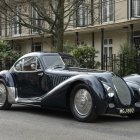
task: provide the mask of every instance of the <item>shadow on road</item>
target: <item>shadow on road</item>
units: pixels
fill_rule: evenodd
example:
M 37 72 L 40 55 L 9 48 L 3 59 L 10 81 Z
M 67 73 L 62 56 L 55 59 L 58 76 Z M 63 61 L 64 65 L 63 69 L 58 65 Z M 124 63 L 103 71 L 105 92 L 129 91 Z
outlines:
M 60 110 L 59 110 L 43 109 L 39 107 L 23 106 L 22 105 L 20 106 L 21 105 L 16 106 L 18 105 L 14 106 L 9 110 L 7 111 L 11 111 L 14 112 L 12 111 L 18 112 L 27 113 L 39 115 L 43 116 L 47 116 L 52 118 L 56 118 L 68 120 L 74 120 L 74 119 L 71 113 L 69 112 L 64 111 Z M 100 116 L 92 123 L 102 123 L 111 122 L 115 123 L 119 122 L 134 121 L 140 121 L 140 113 L 138 114 L 137 114 L 133 117 L 124 116 L 112 115 L 106 115 Z

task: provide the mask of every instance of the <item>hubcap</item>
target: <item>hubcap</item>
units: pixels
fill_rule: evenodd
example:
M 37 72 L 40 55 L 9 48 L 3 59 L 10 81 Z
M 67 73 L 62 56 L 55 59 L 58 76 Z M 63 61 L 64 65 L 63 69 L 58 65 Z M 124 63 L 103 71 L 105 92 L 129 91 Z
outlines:
M 1 83 L 0 84 L 0 106 L 1 106 L 5 103 L 6 99 L 6 90 L 5 86 Z
M 92 106 L 92 99 L 90 93 L 85 89 L 81 89 L 77 91 L 75 95 L 74 102 L 74 107 L 77 113 L 82 116 L 84 117 L 88 115 L 90 113 Z

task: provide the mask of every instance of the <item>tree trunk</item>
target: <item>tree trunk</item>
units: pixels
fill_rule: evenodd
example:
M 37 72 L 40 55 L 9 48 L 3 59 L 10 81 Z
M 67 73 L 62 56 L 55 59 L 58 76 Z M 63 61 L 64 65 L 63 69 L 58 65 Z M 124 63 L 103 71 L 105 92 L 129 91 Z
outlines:
M 56 43 L 57 51 L 59 52 L 63 52 L 63 46 L 64 32 L 64 1 L 66 0 L 58 0 L 58 8 L 59 6 L 58 11 L 58 18 L 57 16 L 58 20 L 57 18 L 56 30 L 56 34 L 55 38 L 56 42 L 54 43 Z

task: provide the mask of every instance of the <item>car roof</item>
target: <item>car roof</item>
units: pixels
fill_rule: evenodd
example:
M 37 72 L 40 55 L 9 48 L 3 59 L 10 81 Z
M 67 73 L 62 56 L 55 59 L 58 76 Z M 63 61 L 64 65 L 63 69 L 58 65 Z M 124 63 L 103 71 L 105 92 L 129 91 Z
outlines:
M 62 56 L 73 57 L 70 55 L 65 53 L 59 52 L 60 53 L 56 52 L 33 52 L 26 54 L 21 57 L 21 58 L 31 56 L 38 56 L 39 57 L 45 55 L 49 55 L 58 56 L 58 55 Z

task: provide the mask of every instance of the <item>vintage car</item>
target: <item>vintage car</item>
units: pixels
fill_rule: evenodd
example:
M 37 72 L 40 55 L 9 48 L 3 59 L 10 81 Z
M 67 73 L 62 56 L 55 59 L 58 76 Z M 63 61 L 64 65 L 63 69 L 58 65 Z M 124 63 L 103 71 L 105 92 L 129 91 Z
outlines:
M 99 115 L 107 114 L 111 114 L 126 115 L 133 114 L 138 107 L 139 110 L 139 106 L 137 107 L 137 102 L 140 103 L 135 98 L 132 90 L 128 86 L 124 80 L 120 77 L 111 72 L 109 72 L 83 68 L 80 68 L 78 64 L 74 58 L 70 55 L 62 53 L 33 52 L 25 55 L 18 59 L 9 71 L 7 70 L 0 72 L 0 109 L 9 109 L 12 104 L 18 104 L 38 106 L 49 108 L 61 109 L 71 111 L 74 117 L 78 120 L 83 122 L 87 122 L 95 120 Z
M 130 74 L 132 75 L 125 76 L 124 79 L 128 85 L 133 91 L 134 95 L 136 101 L 135 106 L 140 107 L 140 75 L 136 74 Z M 139 108 L 137 109 L 135 109 L 136 114 L 138 111 L 139 113 Z

